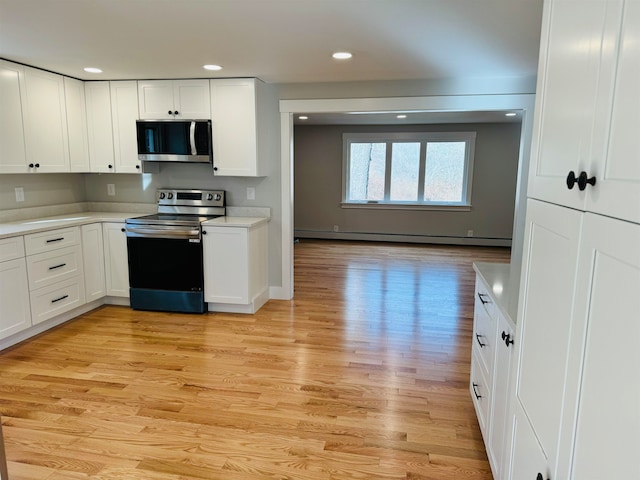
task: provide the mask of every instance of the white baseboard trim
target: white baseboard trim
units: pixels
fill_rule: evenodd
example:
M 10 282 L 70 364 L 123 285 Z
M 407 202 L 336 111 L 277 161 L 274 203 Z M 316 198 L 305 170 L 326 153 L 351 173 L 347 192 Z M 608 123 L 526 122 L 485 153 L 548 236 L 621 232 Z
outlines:
M 291 300 L 291 297 L 284 287 L 280 286 L 271 286 L 269 289 L 269 297 L 270 299 L 279 300 Z
M 458 237 L 447 236 L 410 235 L 392 234 L 360 233 L 336 232 L 294 230 L 294 237 L 299 238 L 324 239 L 346 240 L 391 242 L 448 245 L 485 246 L 511 247 L 511 238 Z

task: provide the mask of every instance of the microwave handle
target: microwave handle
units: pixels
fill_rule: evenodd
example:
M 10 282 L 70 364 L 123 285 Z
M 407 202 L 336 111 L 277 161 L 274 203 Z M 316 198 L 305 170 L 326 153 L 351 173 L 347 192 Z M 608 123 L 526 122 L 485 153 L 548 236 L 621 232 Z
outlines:
M 196 147 L 195 140 L 195 134 L 196 122 L 192 121 L 190 125 L 190 138 L 191 154 L 195 156 L 196 155 L 198 154 Z

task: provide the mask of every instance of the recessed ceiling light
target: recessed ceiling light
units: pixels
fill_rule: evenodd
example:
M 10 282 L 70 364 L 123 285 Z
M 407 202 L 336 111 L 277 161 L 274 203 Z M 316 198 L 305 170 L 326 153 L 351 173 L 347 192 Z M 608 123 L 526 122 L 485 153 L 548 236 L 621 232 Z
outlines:
M 207 70 L 218 71 L 222 69 L 223 67 L 219 65 L 211 64 L 207 64 L 209 65 L 204 65 L 203 68 Z
M 349 52 L 334 52 L 332 56 L 334 59 L 343 60 L 349 59 L 352 58 L 353 55 Z
M 307 120 L 308 118 L 308 116 L 299 116 L 298 119 L 301 120 Z
M 511 113 L 506 113 L 505 116 L 509 117 L 513 117 L 517 115 L 516 113 L 510 112 Z
M 395 118 L 402 119 L 406 119 L 407 117 L 408 116 L 404 114 L 400 114 Z
M 102 73 L 102 70 L 98 68 L 92 67 L 88 67 L 84 68 L 84 71 L 90 73 Z

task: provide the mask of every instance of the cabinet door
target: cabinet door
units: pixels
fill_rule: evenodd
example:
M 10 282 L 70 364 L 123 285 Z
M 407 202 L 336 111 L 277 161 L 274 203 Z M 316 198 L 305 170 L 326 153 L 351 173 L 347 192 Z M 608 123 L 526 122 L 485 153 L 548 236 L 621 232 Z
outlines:
M 205 227 L 206 234 L 203 238 L 204 278 L 205 302 L 239 304 L 249 304 L 248 283 L 248 233 L 246 228 L 222 227 Z
M 85 225 L 81 227 L 82 235 L 82 245 L 85 287 L 86 300 L 88 303 L 106 296 L 104 254 L 102 224 L 96 222 L 95 224 Z
M 31 326 L 31 317 L 27 276 L 26 262 L 24 257 L 0 263 L 0 339 L 8 337 Z
M 84 82 L 66 77 L 64 79 L 65 99 L 69 140 L 69 152 L 70 170 L 73 172 L 89 172 L 90 168 L 88 144 L 87 124 L 85 102 Z
M 509 324 L 500 312 L 496 311 L 497 329 L 494 375 L 490 421 L 490 430 L 488 444 L 488 453 L 496 478 L 501 479 L 509 478 L 506 474 L 505 458 L 510 446 L 508 440 L 508 421 L 510 373 L 513 354 L 513 332 Z
M 173 83 L 169 80 L 159 80 L 155 81 L 138 81 L 138 97 L 139 119 L 174 119 Z
M 97 82 L 85 82 L 85 92 L 87 112 L 88 135 L 91 171 L 101 173 L 111 173 L 115 172 L 114 165 L 113 131 L 111 113 L 110 84 L 106 81 L 101 81 Z
M 611 35 L 611 40 L 607 42 L 603 51 L 603 73 L 601 77 L 594 133 L 597 147 L 593 153 L 594 162 L 588 171 L 589 176 L 596 176 L 596 185 L 587 188 L 587 210 L 618 218 L 640 223 L 640 23 L 640 1 L 625 1 L 624 10 L 620 9 L 614 18 L 621 27 L 620 35 Z
M 640 325 L 637 302 L 640 291 L 640 225 L 615 220 L 587 213 L 583 231 L 579 264 L 575 315 L 583 327 L 578 331 L 576 351 L 582 359 L 582 375 L 572 474 L 557 477 L 578 480 L 623 479 L 640 479 L 640 464 L 637 457 L 640 450 L 640 383 L 638 379 L 638 366 L 640 362 Z
M 578 375 L 577 371 L 568 371 L 569 344 L 572 333 L 572 308 L 581 224 L 584 214 L 574 210 L 529 199 L 527 209 L 523 270 L 520 294 L 516 351 L 518 360 L 518 366 L 515 396 L 532 425 L 551 467 L 555 467 L 562 421 L 572 416 L 573 412 L 563 412 L 565 391 Z
M 125 223 L 103 223 L 105 269 L 106 289 L 106 295 L 124 297 L 129 297 L 129 287 L 128 264 L 127 246 L 125 228 Z
M 582 170 L 587 170 L 591 161 L 591 141 L 593 133 L 593 123 L 600 68 L 600 58 L 607 17 L 607 3 L 603 1 L 558 0 L 545 3 L 543 17 L 535 118 L 532 146 L 528 193 L 530 197 L 580 209 L 584 208 L 586 192 L 579 192 L 577 185 L 570 191 L 566 183 L 567 174 L 573 170 L 577 176 Z
M 115 169 L 117 173 L 141 173 L 141 163 L 138 159 L 136 122 L 138 115 L 137 94 L 138 96 L 137 83 L 134 81 L 124 81 L 120 82 L 110 82 L 111 96 L 111 110 L 112 116 Z
M 513 443 L 511 459 L 511 476 L 505 478 L 516 480 L 536 480 L 540 478 L 546 480 L 550 478 L 550 471 L 547 460 L 544 453 L 541 449 L 535 434 L 525 415 L 520 408 L 516 404 L 515 413 L 513 420 Z
M 34 164 L 33 171 L 42 172 L 69 172 L 69 148 L 63 76 L 36 69 L 25 67 L 26 99 L 26 104 L 23 110 L 25 125 L 27 164 Z
M 26 157 L 22 107 L 26 102 L 26 98 L 24 79 L 24 67 L 8 62 L 0 60 L 0 105 L 3 105 L 0 109 L 0 149 L 0 173 L 24 173 L 28 172 Z
M 227 176 L 255 176 L 259 175 L 257 163 L 256 84 L 256 79 L 217 79 L 211 81 L 211 114 L 212 122 L 214 165 L 216 169 L 216 175 Z
M 191 119 L 207 119 L 211 118 L 210 111 L 210 95 L 209 80 L 173 80 L 174 111 L 178 111 L 174 118 Z

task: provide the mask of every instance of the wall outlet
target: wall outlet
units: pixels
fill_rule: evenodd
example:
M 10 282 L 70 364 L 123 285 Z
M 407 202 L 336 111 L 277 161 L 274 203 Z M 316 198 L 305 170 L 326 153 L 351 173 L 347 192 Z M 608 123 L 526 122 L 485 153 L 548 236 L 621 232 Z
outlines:
M 468 230 L 467 233 L 467 237 L 473 237 L 474 235 L 474 231 L 472 230 Z
M 333 231 L 335 232 L 339 232 L 339 225 L 333 225 Z
M 255 188 L 253 187 L 247 187 L 247 200 L 255 200 Z
M 24 188 L 22 187 L 15 187 L 15 194 L 16 202 L 23 202 L 25 201 L 24 192 Z
M 115 184 L 107 184 L 107 195 L 110 196 L 115 196 Z

